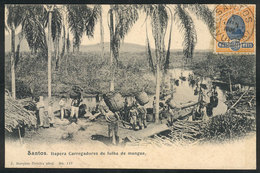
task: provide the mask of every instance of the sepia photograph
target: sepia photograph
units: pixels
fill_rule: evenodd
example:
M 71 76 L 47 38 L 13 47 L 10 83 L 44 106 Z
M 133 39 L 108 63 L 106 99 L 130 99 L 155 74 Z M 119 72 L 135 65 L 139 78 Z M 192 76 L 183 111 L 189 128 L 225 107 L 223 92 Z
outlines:
M 5 96 L 4 100 L 5 124 L 5 168 L 103 168 L 170 169 L 256 169 L 256 25 L 255 4 L 76 4 L 5 4 Z

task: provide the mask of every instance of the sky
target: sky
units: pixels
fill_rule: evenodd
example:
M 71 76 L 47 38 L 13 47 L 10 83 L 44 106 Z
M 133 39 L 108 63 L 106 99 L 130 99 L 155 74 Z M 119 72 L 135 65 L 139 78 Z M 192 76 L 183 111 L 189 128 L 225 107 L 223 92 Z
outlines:
M 207 26 L 195 16 L 190 13 L 192 18 L 194 22 L 195 28 L 197 32 L 197 43 L 195 49 L 200 50 L 206 50 L 213 49 L 213 39 L 211 35 Z M 138 20 L 131 29 L 126 36 L 124 40 L 124 43 L 130 43 L 142 45 L 146 45 L 146 29 L 145 18 L 145 14 L 140 14 Z M 173 27 L 171 49 L 181 49 L 184 47 L 182 46 L 183 40 L 183 33 L 179 31 L 178 24 L 174 22 Z M 95 27 L 94 36 L 94 38 L 88 38 L 87 36 L 83 35 L 81 45 L 91 45 L 95 44 L 100 43 L 100 28 L 99 21 L 98 21 Z M 102 5 L 103 13 L 104 38 L 105 43 L 110 41 L 110 40 L 108 24 L 107 19 L 107 14 L 109 9 L 109 5 Z M 151 28 L 149 20 L 148 21 L 148 33 L 151 46 L 153 49 L 155 47 L 152 35 L 152 28 Z M 165 38 L 165 45 L 168 46 L 169 31 L 170 25 L 169 23 Z M 208 8 L 212 9 L 215 7 L 211 4 Z M 8 32 L 6 32 L 7 36 Z
M 197 32 L 197 43 L 195 49 L 205 50 L 212 49 L 213 49 L 213 39 L 206 24 L 205 24 L 200 20 L 198 20 L 195 16 L 190 13 L 192 18 L 194 22 L 195 28 Z M 132 43 L 142 45 L 146 45 L 146 32 L 145 15 L 141 13 L 138 20 L 131 29 L 129 33 L 126 36 L 124 42 L 127 43 Z M 174 22 L 173 27 L 171 49 L 181 49 L 184 47 L 182 46 L 183 40 L 183 33 L 179 31 L 178 26 L 178 24 Z M 95 28 L 95 31 L 94 38 L 88 39 L 88 37 L 87 36 L 83 36 L 82 45 L 87 45 L 96 44 L 100 42 L 100 26 L 98 21 L 97 24 Z M 107 21 L 107 14 L 109 7 L 109 5 L 104 5 L 102 6 L 103 10 L 103 14 L 104 38 L 105 42 L 109 42 L 109 31 Z M 152 30 L 149 20 L 148 23 L 148 31 L 149 39 L 151 43 L 151 47 L 154 48 L 154 44 L 151 30 Z M 168 46 L 169 31 L 170 25 L 169 23 L 165 39 L 165 45 Z M 209 7 L 212 8 L 212 6 Z

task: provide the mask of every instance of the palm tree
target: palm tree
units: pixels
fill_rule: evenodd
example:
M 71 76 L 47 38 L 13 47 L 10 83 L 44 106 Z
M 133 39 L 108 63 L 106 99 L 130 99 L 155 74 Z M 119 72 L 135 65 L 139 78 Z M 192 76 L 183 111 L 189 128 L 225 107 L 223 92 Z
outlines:
M 15 100 L 16 96 L 16 92 L 15 77 L 15 63 L 16 59 L 15 46 L 15 36 L 16 30 L 20 25 L 23 19 L 22 13 L 23 15 L 23 9 L 18 5 L 7 5 L 7 11 L 8 9 L 7 18 L 7 25 L 11 31 L 11 80 L 12 96 Z
M 101 54 L 101 58 L 104 59 L 104 30 L 103 21 L 102 12 L 103 14 L 102 6 L 100 5 L 98 5 L 99 9 L 99 14 L 100 28 L 100 40 Z
M 184 5 L 178 4 L 173 9 L 171 5 L 159 4 L 156 5 L 143 5 L 139 6 L 146 14 L 148 19 L 150 18 L 152 28 L 152 32 L 155 43 L 155 60 L 152 57 L 148 35 L 146 33 L 147 39 L 148 61 L 151 69 L 154 73 L 156 77 L 156 122 L 159 122 L 159 102 L 161 82 L 161 75 L 165 75 L 169 67 L 170 59 L 170 49 L 172 29 L 172 24 L 173 20 L 177 23 L 181 31 L 183 31 L 184 36 L 183 47 L 184 47 L 183 51 L 185 59 L 191 59 L 193 56 L 193 52 L 196 44 L 197 38 L 196 32 L 193 21 L 189 14 L 187 10 L 194 13 L 198 18 L 203 20 L 207 24 L 212 34 L 214 31 L 214 19 L 212 13 L 207 6 L 203 5 Z M 171 20 L 170 33 L 169 38 L 167 52 L 165 52 L 165 36 L 168 24 L 169 17 Z M 172 11 L 174 11 L 174 19 L 173 16 Z
M 79 48 L 84 31 L 88 37 L 93 37 L 94 27 L 97 21 L 99 10 L 98 6 L 95 6 L 92 8 L 85 5 L 69 5 L 65 6 L 55 5 L 26 5 L 22 7 L 25 9 L 25 15 L 24 19 L 22 23 L 22 30 L 24 34 L 30 48 L 35 53 L 39 51 L 42 52 L 48 61 L 48 93 L 49 99 L 51 96 L 51 64 L 52 42 L 55 42 L 54 47 L 55 56 L 56 62 L 56 67 L 58 67 L 61 58 L 64 54 L 65 50 L 65 44 L 66 42 L 67 53 L 69 50 L 69 30 L 73 35 L 73 51 L 79 51 Z M 63 43 L 62 47 L 62 51 L 59 51 L 59 46 L 61 39 Z M 62 14 L 65 14 L 65 17 L 62 17 Z M 47 26 L 47 35 L 45 29 Z M 67 31 L 67 39 L 65 35 Z M 69 29 L 66 30 L 67 25 Z
M 73 51 L 77 51 L 78 53 L 83 33 L 85 32 L 88 37 L 90 38 L 94 36 L 94 33 L 95 25 L 97 22 L 100 12 L 100 7 L 97 5 L 96 5 L 92 7 L 88 5 L 69 5 L 67 6 L 68 14 L 68 20 L 70 31 L 72 32 L 73 36 Z
M 33 54 L 40 53 L 44 58 L 45 56 L 47 61 L 47 50 L 48 52 L 46 34 L 45 29 L 47 25 L 48 21 L 48 14 L 45 8 L 41 5 L 20 5 L 22 6 L 20 7 L 24 9 L 24 19 L 22 22 L 22 31 L 32 53 Z
M 48 36 L 47 40 L 48 56 L 48 96 L 50 100 L 51 98 L 52 93 L 51 90 L 51 64 L 52 60 L 51 56 L 52 50 L 52 16 L 54 9 L 54 5 L 44 5 L 44 7 L 48 14 Z
M 109 18 L 108 23 L 110 34 L 110 58 L 111 76 L 110 87 L 110 91 L 114 91 L 114 76 L 115 66 L 118 65 L 120 43 L 125 37 L 133 25 L 137 20 L 139 16 L 138 15 L 138 9 L 133 5 L 110 5 L 110 8 L 108 12 L 108 16 Z M 114 64 L 114 58 L 116 62 Z

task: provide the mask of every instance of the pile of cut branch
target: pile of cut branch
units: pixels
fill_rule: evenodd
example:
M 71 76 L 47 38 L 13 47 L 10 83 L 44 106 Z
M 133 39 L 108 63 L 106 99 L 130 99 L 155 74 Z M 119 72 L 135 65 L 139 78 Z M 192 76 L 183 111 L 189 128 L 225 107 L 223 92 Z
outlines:
M 36 116 L 34 113 L 34 112 L 26 110 L 20 102 L 12 98 L 9 92 L 9 91 L 6 90 L 5 93 L 5 129 L 10 132 L 11 132 L 15 129 L 25 126 L 29 127 L 36 126 L 37 122 Z

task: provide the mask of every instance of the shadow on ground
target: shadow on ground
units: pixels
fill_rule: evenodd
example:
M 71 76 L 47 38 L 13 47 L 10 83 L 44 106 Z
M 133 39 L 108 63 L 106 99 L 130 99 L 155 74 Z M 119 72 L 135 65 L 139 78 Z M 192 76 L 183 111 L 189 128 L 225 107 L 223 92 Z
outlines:
M 106 145 L 112 145 L 112 143 L 111 138 L 108 137 L 103 135 L 95 134 L 97 135 L 92 135 L 91 138 L 92 140 L 96 140 L 101 142 L 105 144 Z

